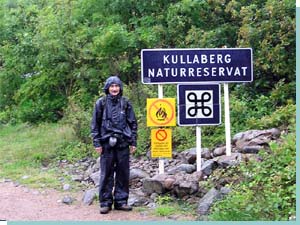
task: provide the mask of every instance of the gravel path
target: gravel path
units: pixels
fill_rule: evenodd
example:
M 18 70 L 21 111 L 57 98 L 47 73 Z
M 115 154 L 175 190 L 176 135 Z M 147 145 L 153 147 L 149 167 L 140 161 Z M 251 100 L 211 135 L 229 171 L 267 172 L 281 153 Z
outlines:
M 65 194 L 54 190 L 48 190 L 41 192 L 34 189 L 30 189 L 23 186 L 18 186 L 11 182 L 2 182 L 0 185 L 0 220 L 15 221 L 112 221 L 151 221 L 166 220 L 161 217 L 155 217 L 144 212 L 139 212 L 135 209 L 130 212 L 126 212 L 113 210 L 108 214 L 103 215 L 99 213 L 99 207 L 97 203 L 89 206 L 83 204 L 81 201 L 82 194 L 73 194 L 72 196 L 78 200 L 69 205 L 67 205 L 61 202 Z

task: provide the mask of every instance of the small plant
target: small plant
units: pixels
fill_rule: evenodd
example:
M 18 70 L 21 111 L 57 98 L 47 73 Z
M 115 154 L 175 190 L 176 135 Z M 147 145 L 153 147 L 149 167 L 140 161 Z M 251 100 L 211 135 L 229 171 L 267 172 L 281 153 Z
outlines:
M 169 195 L 166 195 L 162 196 L 158 196 L 156 199 L 157 208 L 156 208 L 154 213 L 159 216 L 164 216 L 168 217 L 171 216 L 175 216 L 183 220 L 193 220 L 195 217 L 195 209 L 192 205 L 185 201 L 181 200 L 175 199 Z
M 166 196 L 158 196 L 155 202 L 156 202 L 158 206 L 155 211 L 155 215 L 156 214 L 160 216 L 169 216 L 175 213 L 176 209 L 171 203 L 173 202 L 173 199 L 168 195 L 164 195 Z
M 173 199 L 168 195 L 164 195 L 166 196 L 158 196 L 155 202 L 159 205 L 164 205 L 172 203 Z
M 70 142 L 65 142 L 56 148 L 56 151 L 55 156 L 57 160 L 67 160 L 70 162 L 75 162 L 86 157 L 95 157 L 96 159 L 97 154 L 91 146 L 78 141 L 72 141 Z
M 156 214 L 160 216 L 169 216 L 173 214 L 174 214 L 174 213 L 176 210 L 177 209 L 172 206 L 166 205 L 163 206 L 158 206 L 160 207 L 156 208 Z

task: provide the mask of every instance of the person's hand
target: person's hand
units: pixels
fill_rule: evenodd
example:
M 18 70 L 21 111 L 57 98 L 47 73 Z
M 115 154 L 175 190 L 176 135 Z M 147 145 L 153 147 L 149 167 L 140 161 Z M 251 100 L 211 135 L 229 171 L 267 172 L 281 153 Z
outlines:
M 95 148 L 96 152 L 98 152 L 100 155 L 102 153 L 103 149 L 102 147 L 99 147 Z
M 136 149 L 136 146 L 130 146 L 130 152 L 131 154 L 135 153 Z

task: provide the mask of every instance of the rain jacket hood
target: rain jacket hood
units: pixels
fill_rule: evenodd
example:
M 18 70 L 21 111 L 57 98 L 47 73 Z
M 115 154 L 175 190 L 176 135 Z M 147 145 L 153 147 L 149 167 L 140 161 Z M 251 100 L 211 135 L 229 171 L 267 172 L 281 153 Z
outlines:
M 104 86 L 103 91 L 104 89 L 105 94 L 109 94 L 109 89 L 110 85 L 114 84 L 118 84 L 120 87 L 120 95 L 122 95 L 123 91 L 123 86 L 122 82 L 118 76 L 114 75 L 115 76 L 111 76 L 108 78 L 107 79 Z

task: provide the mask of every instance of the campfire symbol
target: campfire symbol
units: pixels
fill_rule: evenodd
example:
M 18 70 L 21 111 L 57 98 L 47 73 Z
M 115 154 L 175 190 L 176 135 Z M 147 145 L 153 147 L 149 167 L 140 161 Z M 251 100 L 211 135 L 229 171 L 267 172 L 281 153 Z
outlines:
M 157 110 L 156 115 L 157 120 L 162 121 L 164 121 L 167 117 L 167 113 L 165 108 L 160 106 L 161 107 Z

